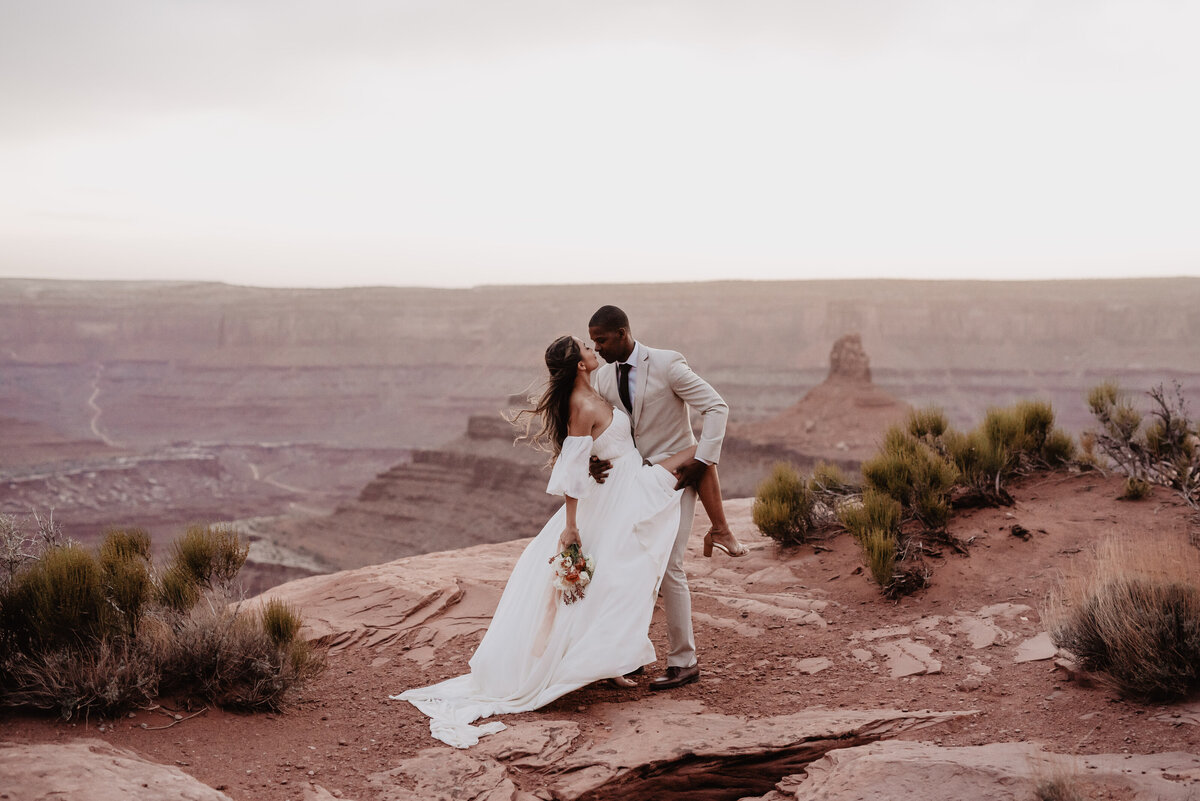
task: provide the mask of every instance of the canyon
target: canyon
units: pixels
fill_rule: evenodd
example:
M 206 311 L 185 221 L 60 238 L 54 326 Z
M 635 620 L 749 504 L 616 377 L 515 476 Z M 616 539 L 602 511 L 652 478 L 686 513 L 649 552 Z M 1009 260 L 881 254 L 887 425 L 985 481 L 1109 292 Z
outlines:
M 1070 282 L 729 282 L 670 285 L 485 287 L 463 290 L 368 288 L 333 290 L 264 289 L 215 284 L 0 280 L 0 513 L 18 516 L 51 509 L 68 535 L 90 543 L 108 526 L 140 526 L 150 531 L 159 550 L 188 522 L 235 521 L 252 539 L 249 592 L 289 578 L 431 550 L 529 536 L 554 503 L 541 492 L 543 455 L 515 446 L 500 413 L 517 407 L 541 382 L 541 351 L 557 334 L 583 331 L 595 306 L 614 302 L 629 311 L 635 335 L 650 344 L 679 349 L 731 404 L 729 438 L 722 467 L 727 497 L 746 496 L 774 461 L 833 460 L 852 470 L 870 451 L 890 404 L 940 405 L 956 425 L 973 426 L 987 408 L 1032 396 L 1052 401 L 1062 425 L 1076 434 L 1090 424 L 1083 393 L 1111 377 L 1135 393 L 1176 380 L 1190 397 L 1200 396 L 1200 279 Z M 831 347 L 849 333 L 870 356 L 870 388 L 847 402 L 846 381 L 828 382 Z

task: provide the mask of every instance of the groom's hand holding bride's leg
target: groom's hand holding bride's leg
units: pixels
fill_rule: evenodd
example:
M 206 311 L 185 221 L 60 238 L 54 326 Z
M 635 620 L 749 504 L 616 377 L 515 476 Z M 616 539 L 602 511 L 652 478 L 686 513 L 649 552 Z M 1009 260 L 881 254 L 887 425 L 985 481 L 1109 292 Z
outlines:
M 675 488 L 677 490 L 687 488 L 697 488 L 701 480 L 710 466 L 706 463 L 698 460 L 693 457 L 674 471 L 677 481 Z

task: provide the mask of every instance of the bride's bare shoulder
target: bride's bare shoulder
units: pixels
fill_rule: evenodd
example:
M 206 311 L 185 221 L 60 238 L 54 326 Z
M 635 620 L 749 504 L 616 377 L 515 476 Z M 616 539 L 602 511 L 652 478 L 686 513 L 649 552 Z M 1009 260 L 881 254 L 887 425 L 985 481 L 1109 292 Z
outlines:
M 593 398 L 577 392 L 572 397 L 570 403 L 570 414 L 568 422 L 568 436 L 588 436 L 599 420 L 601 410 L 600 405 Z

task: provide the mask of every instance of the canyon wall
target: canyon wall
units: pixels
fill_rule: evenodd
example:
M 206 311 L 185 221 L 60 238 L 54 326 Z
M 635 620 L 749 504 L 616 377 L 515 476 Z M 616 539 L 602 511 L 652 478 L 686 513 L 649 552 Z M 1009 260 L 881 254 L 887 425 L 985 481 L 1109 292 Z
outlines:
M 636 336 L 651 345 L 679 349 L 731 404 L 731 434 L 722 468 L 727 496 L 746 495 L 774 460 L 838 459 L 850 468 L 871 449 L 870 432 L 851 436 L 830 429 L 817 406 L 850 415 L 851 422 L 879 411 L 867 398 L 847 404 L 823 390 L 795 406 L 826 379 L 830 345 L 844 334 L 859 333 L 876 391 L 906 405 L 940 404 L 957 426 L 973 426 L 988 407 L 1028 397 L 1049 399 L 1066 429 L 1078 432 L 1090 423 L 1083 393 L 1112 376 L 1134 391 L 1177 379 L 1191 398 L 1200 397 L 1200 279 L 1020 283 L 867 281 L 851 282 L 729 282 L 676 285 L 487 287 L 465 290 L 374 288 L 331 290 L 266 289 L 190 283 L 98 283 L 0 279 L 0 513 L 19 514 L 52 505 L 75 537 L 92 538 L 105 524 L 148 525 L 157 539 L 194 520 L 269 518 L 276 522 L 251 527 L 294 556 L 269 558 L 300 568 L 343 562 L 336 539 L 309 525 L 330 515 L 364 533 L 353 564 L 439 547 L 524 535 L 547 514 L 539 456 L 518 456 L 497 414 L 539 386 L 544 345 L 563 332 L 586 333 L 586 321 L 598 305 L 613 302 L 629 311 Z M 760 425 L 777 418 L 821 441 L 790 442 Z M 457 505 L 464 514 L 449 520 L 438 508 Z M 518 490 L 494 482 L 520 478 Z M 273 541 L 281 530 L 297 541 Z

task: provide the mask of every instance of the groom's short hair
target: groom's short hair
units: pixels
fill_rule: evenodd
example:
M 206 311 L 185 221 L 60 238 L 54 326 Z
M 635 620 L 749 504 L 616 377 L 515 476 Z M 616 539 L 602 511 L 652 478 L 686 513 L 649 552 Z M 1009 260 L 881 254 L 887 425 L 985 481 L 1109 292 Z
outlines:
M 628 317 L 624 311 L 614 305 L 606 305 L 599 308 L 592 316 L 588 323 L 589 328 L 594 327 L 609 331 L 615 331 L 621 328 L 628 330 L 630 326 Z

